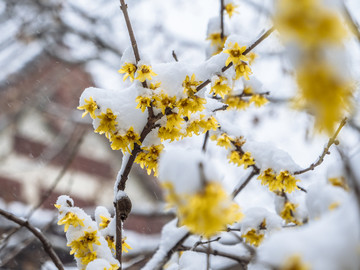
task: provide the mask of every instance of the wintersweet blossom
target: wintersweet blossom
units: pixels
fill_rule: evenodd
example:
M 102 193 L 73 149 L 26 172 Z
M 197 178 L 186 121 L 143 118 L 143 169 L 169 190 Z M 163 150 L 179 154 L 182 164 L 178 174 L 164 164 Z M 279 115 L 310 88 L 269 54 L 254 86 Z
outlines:
M 142 65 L 138 68 L 137 72 L 138 76 L 134 79 L 141 81 L 139 82 L 144 82 L 146 79 L 151 80 L 152 80 L 152 77 L 150 76 L 156 76 L 157 74 L 152 71 L 151 66 L 147 65 Z
M 235 80 L 240 79 L 238 78 L 243 77 L 247 80 L 250 80 L 249 75 L 253 74 L 252 73 L 250 66 L 246 63 L 245 62 L 241 62 L 235 65 L 235 72 L 236 72 L 235 76 Z
M 60 225 L 65 225 L 64 228 L 64 232 L 68 232 L 67 231 L 70 225 L 75 227 L 80 226 L 84 227 L 85 226 L 83 221 L 85 220 L 83 219 L 79 219 L 79 217 L 75 214 L 71 212 L 67 212 L 64 217 L 59 220 L 57 224 Z
M 141 145 L 140 139 L 140 135 L 139 134 L 135 132 L 133 127 L 130 127 L 124 135 L 116 134 L 112 134 L 110 138 L 111 146 L 112 150 L 119 150 L 121 149 L 124 153 L 129 152 L 129 153 L 133 150 L 135 142 L 136 143 L 140 145 Z
M 109 220 L 111 219 L 104 216 L 100 215 L 101 221 L 102 221 L 99 225 L 99 229 L 103 229 L 107 227 L 109 224 L 111 220 Z
M 279 269 L 282 270 L 310 270 L 311 268 L 309 264 L 303 262 L 300 255 L 296 254 L 294 254 L 286 259 L 284 263 Z
M 240 48 L 237 42 L 236 41 L 234 45 L 230 42 L 229 41 L 228 48 L 222 52 L 226 53 L 229 54 L 229 55 L 225 63 L 225 66 L 227 66 L 231 63 L 232 63 L 236 66 L 237 65 L 242 61 L 243 61 L 247 62 L 248 60 L 246 56 L 244 55 L 243 54 L 246 49 L 246 46 L 244 46 Z
M 224 103 L 228 105 L 228 109 L 234 109 L 243 110 L 249 107 L 250 103 L 246 100 L 245 100 L 238 96 L 227 96 L 225 100 L 224 99 Z
M 264 105 L 268 102 L 268 99 L 262 95 L 257 94 L 253 94 L 255 95 L 252 95 L 249 101 L 251 103 L 255 103 L 253 104 L 257 107 L 260 107 Z
M 264 238 L 264 234 L 260 232 L 257 232 L 257 230 L 253 228 L 252 228 L 245 233 L 240 236 L 246 240 L 244 241 L 254 246 L 258 247 L 263 240 Z
M 342 188 L 347 191 L 349 191 L 350 190 L 345 177 L 341 176 L 342 177 L 332 177 L 328 178 L 328 182 L 332 185 L 336 187 L 338 187 Z
M 155 95 L 154 100 L 155 98 L 155 100 L 154 104 L 156 108 L 160 109 L 163 114 L 165 114 L 165 110 L 168 108 L 173 109 L 176 105 L 176 96 L 170 97 L 166 94 L 162 92 L 160 95 Z
M 82 106 L 78 106 L 77 109 L 81 110 L 85 110 L 85 111 L 82 115 L 82 117 L 84 117 L 89 113 L 90 117 L 94 119 L 96 118 L 95 111 L 98 107 L 97 103 L 94 101 L 92 97 L 88 98 L 90 99 L 83 99 L 85 100 L 85 104 Z
M 280 213 L 280 217 L 285 220 L 286 223 L 290 223 L 301 224 L 300 222 L 295 219 L 294 215 L 295 211 L 298 206 L 297 204 L 294 204 L 289 201 L 286 201 L 283 207 L 283 208 Z
M 139 96 L 134 100 L 139 104 L 136 107 L 136 109 L 139 109 L 140 108 L 142 112 L 144 112 L 146 108 L 151 106 L 151 98 L 149 97 L 143 96 Z
M 232 4 L 234 3 L 229 3 L 227 4 L 226 4 L 224 8 L 226 12 L 230 18 L 236 13 L 237 14 L 240 12 L 236 11 L 236 8 L 239 6 L 237 5 Z
M 219 95 L 223 98 L 225 98 L 225 94 L 226 96 L 232 89 L 228 84 L 227 78 L 223 76 L 218 76 L 213 82 L 211 88 L 210 93 L 214 93 L 214 95 Z
M 344 24 L 341 20 L 339 15 L 334 11 L 328 8 L 319 1 L 309 0 L 303 1 L 279 0 L 275 21 L 276 28 L 287 38 L 294 39 L 306 46 L 314 46 L 332 44 L 340 44 L 347 34 L 347 31 Z
M 353 109 L 353 86 L 351 80 L 342 77 L 335 67 L 324 61 L 320 62 L 315 60 L 306 61 L 298 70 L 297 75 L 297 82 L 299 86 L 299 93 L 297 98 L 295 101 L 297 107 L 307 110 L 315 115 L 315 124 L 318 130 L 325 130 L 328 134 L 332 134 L 336 126 L 347 113 Z
M 158 173 L 158 169 L 157 171 L 159 157 L 164 147 L 161 143 L 160 145 L 153 145 L 149 147 L 143 147 L 141 148 L 141 152 L 136 156 L 135 161 L 137 163 L 142 167 L 140 168 L 146 168 L 148 174 L 150 175 L 152 170 L 153 172 L 156 177 Z
M 121 73 L 125 74 L 123 78 L 124 82 L 129 76 L 131 82 L 135 81 L 134 80 L 134 76 L 137 68 L 133 63 L 124 63 L 124 64 L 121 69 L 118 70 L 119 73 Z
M 217 141 L 217 145 L 223 147 L 227 148 L 226 149 L 230 148 L 232 144 L 232 140 L 226 133 L 222 133 L 218 138 L 215 134 L 210 137 L 210 139 L 215 140 Z
M 206 104 L 206 99 L 198 97 L 199 96 L 194 95 L 187 98 L 180 99 L 177 103 L 177 107 L 179 108 L 179 113 L 184 116 L 189 117 L 191 113 L 203 111 L 205 109 L 204 104 Z
M 259 175 L 258 178 L 261 182 L 262 185 L 268 185 L 270 191 L 283 191 L 289 193 L 293 192 L 296 189 L 298 189 L 297 184 L 298 180 L 286 170 L 282 171 L 277 175 L 274 172 L 271 168 L 268 168 Z
M 182 84 L 182 85 L 184 88 L 184 93 L 190 96 L 193 96 L 196 92 L 196 87 L 202 83 L 202 81 L 197 81 L 195 77 L 195 74 L 192 74 L 191 78 L 187 75 L 185 79 Z
M 295 179 L 296 178 L 287 171 L 282 171 L 276 176 L 276 180 L 282 183 L 283 185 L 283 190 L 284 188 L 285 192 L 290 193 L 294 191 L 296 189 L 298 189 L 297 184 L 298 181 L 299 183 L 299 180 Z
M 254 160 L 249 152 L 246 152 L 242 154 L 240 152 L 236 151 L 232 151 L 228 157 L 228 158 L 232 164 L 233 163 L 237 165 L 237 166 L 241 166 L 243 165 L 246 170 L 249 166 L 250 166 L 255 164 Z
M 96 117 L 100 119 L 100 123 L 99 126 L 94 131 L 100 134 L 105 134 L 109 139 L 109 137 L 112 133 L 116 131 L 116 126 L 118 123 L 119 122 L 115 121 L 117 117 L 112 111 L 109 107 L 106 111 L 106 113 L 100 113 L 102 114 Z
M 176 194 L 173 189 L 171 183 L 167 183 L 166 186 L 170 195 L 166 197 L 167 201 L 172 205 L 177 206 L 177 215 L 179 219 L 179 226 L 186 226 L 190 232 L 209 238 L 214 235 L 226 229 L 227 226 L 239 221 L 243 218 L 243 214 L 241 213 L 239 205 L 235 203 L 222 187 L 220 183 L 214 182 L 208 182 L 202 191 L 194 194 Z
M 126 253 L 127 253 L 129 252 L 127 251 L 132 249 L 130 245 L 125 242 L 126 238 L 125 236 L 122 240 L 122 251 Z

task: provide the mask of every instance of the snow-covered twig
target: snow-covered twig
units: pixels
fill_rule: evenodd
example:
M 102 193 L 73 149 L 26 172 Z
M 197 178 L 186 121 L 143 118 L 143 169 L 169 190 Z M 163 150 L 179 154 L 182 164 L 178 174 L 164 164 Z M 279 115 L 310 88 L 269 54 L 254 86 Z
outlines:
M 0 209 L 0 214 L 9 220 L 13 221 L 21 226 L 26 228 L 38 238 L 41 242 L 45 251 L 50 257 L 56 266 L 59 270 L 64 270 L 63 264 L 62 263 L 52 247 L 51 243 L 48 240 L 41 232 L 41 231 L 30 224 L 27 220 L 19 218 L 12 214 L 2 209 Z
M 343 127 L 346 123 L 347 122 L 347 118 L 344 118 L 339 125 L 337 129 L 334 134 L 329 140 L 321 155 L 319 157 L 317 161 L 313 163 L 308 167 L 302 170 L 296 171 L 292 174 L 297 175 L 302 174 L 306 172 L 314 170 L 317 166 L 321 165 L 326 155 L 330 154 L 329 150 L 332 145 L 335 144 L 335 145 L 339 144 L 339 141 L 336 139 L 339 133 Z

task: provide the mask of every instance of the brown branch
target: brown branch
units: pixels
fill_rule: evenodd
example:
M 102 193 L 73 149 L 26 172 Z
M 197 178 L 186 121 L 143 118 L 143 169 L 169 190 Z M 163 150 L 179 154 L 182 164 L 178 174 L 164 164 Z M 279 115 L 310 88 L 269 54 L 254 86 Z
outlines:
M 120 0 L 120 7 L 124 15 L 124 17 L 128 31 L 130 38 L 133 50 L 135 56 L 136 64 L 140 61 L 140 57 L 138 49 L 136 40 L 134 34 L 129 17 L 127 10 L 127 5 L 126 5 L 124 0 Z
M 329 140 L 321 155 L 319 157 L 317 161 L 311 164 L 310 165 L 310 166 L 304 169 L 297 171 L 296 171 L 292 174 L 297 175 L 314 170 L 317 166 L 321 165 L 324 160 L 325 156 L 330 154 L 329 150 L 330 148 L 333 144 L 337 145 L 339 142 L 336 138 L 343 127 L 346 123 L 347 122 L 347 118 L 345 117 L 341 122 L 338 127 L 334 134 Z
M 221 30 L 220 35 L 222 41 L 224 38 L 224 0 L 220 0 L 220 24 Z
M 172 55 L 175 61 L 178 62 L 178 59 L 176 54 L 174 50 L 172 50 Z
M 209 136 L 209 131 L 206 131 L 203 143 L 202 150 L 204 152 L 206 152 L 207 140 L 208 142 Z
M 272 33 L 275 29 L 276 28 L 272 27 L 268 30 L 262 35 L 250 46 L 244 51 L 243 55 L 246 55 L 258 45 Z M 210 79 L 208 79 L 205 81 L 196 88 L 196 90 L 197 92 L 204 88 L 206 86 L 211 82 Z M 221 70 L 223 73 L 233 65 L 232 62 L 227 66 L 224 66 Z
M 260 169 L 258 167 L 253 165 L 253 169 L 252 171 L 241 185 L 241 186 L 237 188 L 233 191 L 232 196 L 234 198 L 243 190 L 254 176 L 260 173 Z
M 224 252 L 214 249 L 210 248 L 209 250 L 206 248 L 198 247 L 194 249 L 193 249 L 190 247 L 185 246 L 181 246 L 178 250 L 179 251 L 193 251 L 207 254 L 208 251 L 210 255 L 225 257 L 236 261 L 241 264 L 247 264 L 249 263 L 251 259 L 250 257 L 246 257 L 236 256 L 235 255 Z
M 64 270 L 63 264 L 53 249 L 51 244 L 46 237 L 42 234 L 40 230 L 34 227 L 26 220 L 19 218 L 12 214 L 2 209 L 0 209 L 0 215 L 4 216 L 5 218 L 14 222 L 21 226 L 26 228 L 38 238 L 41 242 L 45 251 L 49 256 L 59 270 Z

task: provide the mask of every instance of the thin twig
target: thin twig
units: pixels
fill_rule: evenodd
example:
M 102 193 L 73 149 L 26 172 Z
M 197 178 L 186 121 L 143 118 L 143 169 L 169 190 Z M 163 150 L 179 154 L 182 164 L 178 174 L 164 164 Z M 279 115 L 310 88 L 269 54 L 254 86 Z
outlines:
M 224 38 L 224 0 L 220 0 L 220 24 L 221 30 L 220 35 L 222 41 Z
M 140 57 L 138 49 L 136 40 L 134 34 L 129 17 L 127 10 L 127 5 L 126 5 L 124 0 L 120 0 L 120 7 L 124 15 L 124 17 L 128 31 L 130 38 L 131 42 L 135 57 L 136 63 L 137 65 L 140 60 Z
M 339 133 L 343 127 L 346 123 L 347 122 L 347 118 L 345 117 L 341 122 L 338 127 L 336 131 L 332 137 L 329 140 L 321 155 L 319 157 L 317 161 L 311 164 L 310 165 L 310 166 L 304 169 L 297 171 L 296 171 L 292 174 L 297 175 L 314 170 L 317 166 L 321 165 L 326 155 L 330 154 L 329 150 L 330 148 L 333 144 L 337 144 L 339 143 L 337 139 L 336 139 Z
M 276 28 L 272 27 L 268 30 L 262 35 L 250 46 L 244 51 L 243 55 L 246 55 L 270 35 L 275 29 Z M 210 79 L 207 79 L 207 80 L 200 84 L 196 89 L 197 92 L 204 88 L 206 86 L 211 82 Z M 232 62 L 227 66 L 224 66 L 221 70 L 223 73 L 233 65 Z
M 243 190 L 254 176 L 260 173 L 260 169 L 256 166 L 253 166 L 253 170 L 251 172 L 245 180 L 241 185 L 241 186 L 237 188 L 233 191 L 232 196 L 234 198 Z
M 206 131 L 203 143 L 202 150 L 204 152 L 206 152 L 207 140 L 208 142 L 209 135 L 209 131 Z
M 207 248 L 199 247 L 197 249 L 196 247 L 193 251 L 197 252 L 204 253 L 206 254 L 208 251 L 210 255 L 225 257 L 236 261 L 241 264 L 246 263 L 246 264 L 250 262 L 251 258 L 250 257 L 246 257 L 236 256 L 235 255 L 224 252 L 214 249 L 210 248 L 209 252 Z M 180 251 L 188 251 L 193 249 L 191 247 L 183 246 L 182 246 L 177 250 Z
M 172 50 L 172 55 L 175 61 L 178 62 L 178 59 L 176 54 L 174 50 Z
M 51 244 L 48 240 L 41 232 L 38 228 L 36 228 L 30 224 L 27 220 L 19 218 L 12 214 L 2 209 L 0 209 L 0 214 L 9 220 L 10 220 L 16 223 L 21 226 L 26 228 L 38 238 L 41 242 L 45 251 L 49 255 L 51 259 L 59 270 L 64 270 L 63 264 L 55 252 Z

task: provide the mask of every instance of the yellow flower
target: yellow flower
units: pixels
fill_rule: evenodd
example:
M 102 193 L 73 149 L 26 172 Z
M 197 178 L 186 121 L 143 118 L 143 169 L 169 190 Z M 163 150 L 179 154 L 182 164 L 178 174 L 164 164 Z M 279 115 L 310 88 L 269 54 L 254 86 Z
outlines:
M 100 217 L 102 221 L 99 225 L 99 228 L 102 229 L 106 228 L 109 224 L 110 222 L 110 218 L 108 218 L 104 216 L 100 216 Z
M 115 241 L 114 242 L 114 237 L 112 236 L 107 235 L 105 238 L 106 242 L 107 240 L 108 246 L 111 250 L 113 252 L 115 252 L 116 248 Z
M 122 251 L 126 253 L 128 253 L 128 250 L 133 249 L 125 242 L 126 238 L 126 237 L 122 239 Z
M 161 143 L 160 145 L 153 145 L 150 147 L 142 147 L 142 152 L 141 152 L 137 155 L 135 159 L 135 163 L 138 163 L 141 167 L 142 168 L 146 168 L 148 174 L 150 175 L 153 170 L 156 177 L 158 173 L 157 169 L 158 165 L 158 161 L 160 154 L 162 151 L 164 147 Z
M 151 98 L 142 96 L 138 96 L 135 100 L 138 104 L 136 107 L 136 109 L 140 109 L 139 108 L 144 112 L 146 108 L 151 106 Z
M 349 187 L 347 183 L 345 178 L 341 176 L 342 177 L 338 177 L 328 178 L 328 180 L 330 183 L 332 185 L 336 187 L 340 187 L 347 191 L 349 191 Z
M 340 44 L 347 34 L 347 31 L 339 15 L 335 12 L 322 5 L 321 1 L 311 1 L 307 0 L 300 1 L 284 0 L 280 0 L 275 18 L 275 23 L 276 27 L 285 38 L 294 39 L 306 46 L 310 47 L 315 46 L 333 44 Z
M 134 79 L 134 75 L 137 68 L 136 65 L 135 65 L 131 63 L 124 63 L 124 64 L 121 69 L 118 70 L 119 73 L 123 73 L 125 74 L 123 80 L 125 81 L 129 76 L 131 83 Z
M 219 95 L 223 98 L 232 90 L 230 86 L 227 84 L 227 80 L 226 77 L 222 76 L 218 76 L 218 77 L 214 82 L 211 88 L 211 89 L 210 93 L 214 93 L 214 95 Z
M 130 127 L 128 131 L 124 135 L 116 134 L 112 134 L 110 138 L 110 142 L 112 142 L 111 147 L 114 150 L 119 150 L 121 149 L 124 153 L 129 152 L 130 154 L 134 147 L 135 142 L 136 143 L 140 145 L 141 145 L 140 139 L 140 135 L 135 132 L 134 131 L 133 127 Z
M 215 33 L 213 33 L 209 34 L 209 35 L 206 40 L 210 40 L 212 46 L 221 47 L 222 50 L 222 46 L 223 47 L 227 37 L 225 35 L 223 39 L 221 39 L 221 34 L 218 32 Z
M 116 131 L 116 126 L 118 123 L 118 122 L 114 120 L 118 117 L 117 116 L 113 114 L 112 110 L 108 108 L 106 111 L 106 113 L 101 113 L 101 115 L 97 116 L 100 120 L 100 123 L 98 127 L 95 131 L 96 132 L 100 134 L 106 133 L 105 134 L 108 138 L 110 135 L 111 134 Z
M 236 63 L 235 68 L 236 75 L 235 76 L 235 80 L 240 79 L 238 78 L 243 77 L 247 80 L 250 80 L 249 75 L 253 74 L 252 73 L 251 69 L 248 64 L 244 62 L 241 62 L 237 64 Z
M 249 166 L 256 164 L 255 163 L 249 152 L 244 152 L 246 153 L 242 154 L 237 151 L 232 151 L 230 155 L 228 157 L 230 161 L 238 166 L 239 166 L 243 165 L 246 170 Z
M 252 64 L 258 56 L 256 53 L 252 52 L 251 52 L 247 54 L 247 56 L 249 60 L 249 65 L 253 65 Z
M 250 99 L 250 104 L 252 101 L 256 107 L 260 107 L 267 103 L 268 102 L 267 98 L 262 95 L 255 94 L 253 95 L 252 95 Z
M 311 269 L 309 265 L 304 263 L 303 262 L 300 256 L 300 255 L 295 254 L 287 258 L 283 265 L 278 269 L 283 270 L 309 270 Z
M 151 66 L 145 65 L 141 65 L 137 71 L 138 75 L 135 79 L 139 80 L 140 82 L 144 82 L 146 79 L 151 80 L 152 80 L 152 77 L 150 76 L 154 76 L 158 75 L 156 74 L 151 70 Z
M 192 96 L 187 97 L 189 98 L 180 99 L 177 105 L 179 108 L 179 112 L 181 115 L 189 117 L 191 113 L 195 112 L 199 112 L 205 109 L 204 105 L 202 104 L 206 104 L 206 99 L 198 97 L 199 96 L 194 95 Z
M 93 246 L 94 244 L 98 245 L 102 245 L 101 244 L 99 240 L 99 235 L 98 237 L 97 232 L 96 230 L 91 232 L 86 231 L 85 230 L 84 235 L 77 239 L 72 241 L 69 245 L 66 245 L 71 247 L 70 255 L 76 253 L 74 256 L 78 258 L 83 256 L 89 252 L 93 252 Z
M 162 82 L 156 82 L 158 83 L 153 84 L 155 83 L 151 83 L 150 82 L 149 89 L 154 90 L 155 90 L 160 87 L 161 83 Z
M 158 131 L 158 137 L 161 138 L 162 141 L 170 139 L 172 141 L 180 139 L 181 136 L 183 136 L 183 134 L 179 128 L 175 128 L 160 127 Z
M 270 168 L 268 168 L 260 174 L 257 178 L 257 179 L 261 180 L 261 184 L 264 185 L 268 185 L 275 180 L 276 180 L 276 175 L 272 169 Z
M 155 104 L 154 104 L 156 108 L 161 109 L 161 111 L 164 115 L 167 108 L 173 109 L 176 104 L 176 97 L 170 97 L 166 94 L 162 93 L 160 95 L 156 95 L 154 98 L 155 100 Z
M 315 124 L 318 130 L 325 130 L 328 134 L 332 134 L 337 124 L 353 107 L 353 95 L 352 97 L 353 87 L 352 82 L 339 75 L 337 70 L 328 63 L 323 62 L 318 62 L 315 60 L 310 60 L 301 65 L 297 73 L 297 82 L 299 86 L 299 92 L 298 97 L 296 100 L 296 105 L 302 109 L 306 109 L 310 112 L 315 115 Z
M 285 192 L 290 193 L 294 191 L 296 189 L 298 189 L 297 184 L 298 181 L 299 183 L 299 180 L 295 179 L 296 178 L 287 171 L 282 171 L 276 176 L 276 180 L 282 183 L 284 188 Z
M 241 235 L 241 237 L 245 239 L 245 243 L 246 242 L 256 247 L 258 247 L 263 240 L 264 236 L 264 234 L 262 233 L 256 233 L 258 232 L 254 229 L 251 229 L 246 232 L 246 233 Z
M 328 207 L 329 210 L 333 210 L 339 207 L 340 205 L 340 203 L 338 202 L 332 202 Z
M 86 104 L 82 106 L 78 106 L 77 109 L 81 110 L 85 110 L 85 111 L 82 115 L 82 117 L 84 117 L 89 113 L 92 119 L 96 118 L 95 113 L 95 111 L 98 107 L 96 103 L 91 96 L 89 99 L 90 100 L 84 99 Z
M 92 251 L 88 253 L 84 256 L 81 256 L 81 263 L 85 265 L 89 264 L 89 263 L 97 258 L 97 254 L 96 251 Z
M 192 74 L 191 78 L 187 75 L 185 79 L 182 84 L 182 85 L 184 88 L 184 93 L 190 96 L 194 95 L 196 92 L 196 87 L 202 83 L 202 81 L 196 81 L 195 78 L 195 74 Z
M 217 139 L 217 145 L 223 147 L 225 147 L 227 149 L 231 147 L 231 141 L 232 141 L 230 137 L 225 133 L 222 133 Z
M 251 104 L 248 101 L 244 100 L 241 98 L 237 96 L 227 96 L 224 102 L 224 103 L 228 105 L 228 109 L 246 109 Z
M 66 232 L 71 224 L 73 226 L 76 228 L 77 226 L 81 226 L 81 227 L 85 226 L 83 222 L 84 219 L 79 219 L 77 215 L 71 212 L 67 212 L 63 218 L 59 220 L 57 224 L 60 225 L 64 225 L 65 223 L 64 232 Z
M 295 219 L 294 214 L 296 209 L 298 205 L 296 203 L 296 205 L 290 202 L 291 201 L 286 201 L 288 202 L 285 202 L 284 206 L 281 212 L 280 213 L 280 217 L 285 220 L 286 223 L 294 223 L 299 225 L 301 223 Z
M 246 46 L 244 46 L 240 48 L 237 42 L 236 41 L 234 45 L 230 42 L 229 41 L 228 48 L 229 49 L 224 50 L 224 53 L 230 54 L 226 61 L 225 66 L 227 66 L 231 63 L 232 63 L 236 66 L 237 65 L 242 61 L 248 61 L 247 57 L 244 55 L 243 54 L 246 49 Z
M 215 182 L 209 182 L 206 186 L 204 190 L 192 195 L 185 195 L 183 203 L 178 204 L 177 213 L 179 220 L 180 226 L 185 225 L 192 233 L 204 236 L 204 237 L 209 238 L 221 231 L 226 229 L 226 226 L 235 222 L 239 221 L 243 218 L 243 214 L 241 213 L 240 208 L 225 191 L 219 183 Z
M 180 115 L 176 113 L 171 113 L 173 114 L 166 115 L 167 120 L 166 125 L 166 127 L 170 129 L 175 127 L 176 128 L 180 128 L 182 123 L 184 122 L 184 120 Z
M 212 116 L 207 119 L 208 120 L 201 119 L 198 124 L 204 131 L 202 132 L 205 132 L 209 130 L 212 130 L 216 131 L 219 126 L 217 120 Z
M 236 12 L 237 14 L 240 12 L 236 11 L 236 9 L 238 6 L 239 5 L 235 5 L 232 3 L 227 3 L 229 4 L 225 5 L 225 7 L 224 7 L 226 12 L 229 16 L 231 18 Z

